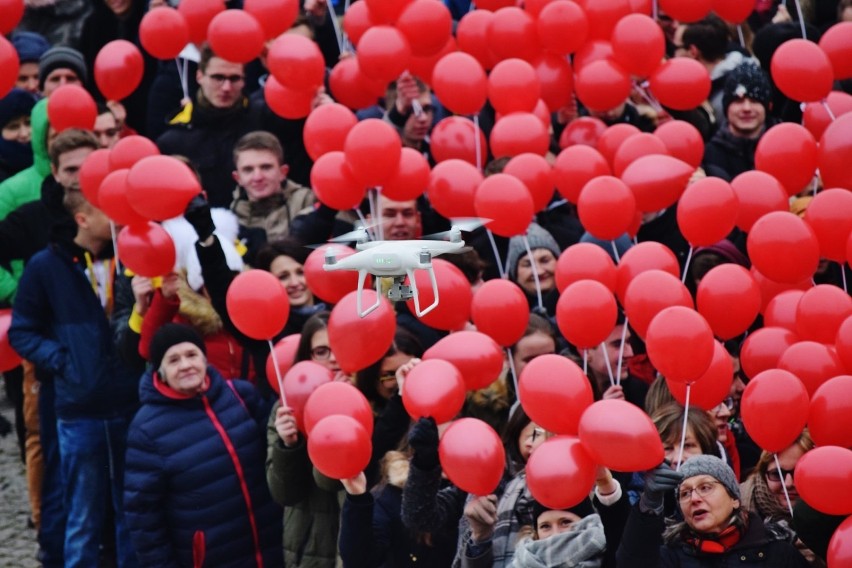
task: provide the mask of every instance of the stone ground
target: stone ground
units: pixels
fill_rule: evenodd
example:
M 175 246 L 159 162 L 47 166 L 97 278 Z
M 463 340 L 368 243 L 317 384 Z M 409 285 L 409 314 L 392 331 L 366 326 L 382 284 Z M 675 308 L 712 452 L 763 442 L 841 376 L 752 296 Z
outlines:
M 22 464 L 17 444 L 17 439 L 14 432 L 0 439 L 0 568 L 36 568 L 41 565 L 36 559 L 37 546 L 35 530 L 27 528 L 27 521 L 29 514 L 29 506 L 24 465 Z M 11 403 L 7 400 L 4 392 L 0 388 L 0 413 L 14 424 L 14 413 Z

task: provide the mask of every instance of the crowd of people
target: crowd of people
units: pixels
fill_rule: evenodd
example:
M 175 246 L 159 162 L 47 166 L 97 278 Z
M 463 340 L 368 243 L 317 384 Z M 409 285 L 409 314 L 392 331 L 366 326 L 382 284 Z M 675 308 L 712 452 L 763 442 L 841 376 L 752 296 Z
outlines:
M 26 468 L 33 530 L 38 531 L 38 557 L 44 566 L 302 566 L 640 567 L 667 566 L 825 566 L 829 539 L 843 517 L 824 515 L 797 497 L 795 464 L 816 445 L 806 430 L 783 452 L 763 452 L 744 428 L 739 402 L 750 378 L 738 365 L 743 338 L 764 324 L 759 316 L 746 333 L 724 342 L 734 370 L 729 393 L 711 410 L 679 404 L 645 353 L 645 346 L 621 313 L 601 348 L 584 351 L 566 341 L 557 324 L 557 264 L 562 253 L 578 243 L 600 246 L 615 262 L 639 242 L 661 242 L 675 255 L 691 295 L 712 268 L 728 263 L 750 268 L 745 233 L 738 228 L 718 243 L 693 250 L 678 227 L 675 206 L 643 215 L 635 234 L 604 242 L 585 230 L 574 204 L 555 193 L 522 235 L 506 238 L 478 228 L 463 234 L 471 250 L 444 258 L 458 267 L 474 291 L 493 278 L 506 278 L 522 290 L 530 308 L 526 330 L 507 351 L 503 372 L 485 389 L 468 392 L 460 416 L 477 417 L 500 433 L 506 456 L 503 478 L 489 495 L 470 495 L 442 475 L 439 442 L 445 424 L 410 417 L 402 403 L 406 378 L 427 350 L 449 332 L 425 325 L 403 302 L 395 304 L 397 327 L 390 349 L 370 365 L 353 373 L 342 370 L 329 337 L 331 302 L 309 285 L 305 264 L 312 246 L 364 227 L 386 240 L 412 240 L 450 229 L 450 222 L 430 205 L 428 193 L 400 201 L 373 190 L 358 210 L 337 210 L 320 201 L 311 187 L 312 160 L 302 136 L 305 120 L 279 117 L 265 101 L 266 55 L 246 64 L 225 60 L 206 43 L 185 51 L 177 61 L 158 61 L 145 53 L 144 77 L 134 93 L 122 101 L 104 100 L 93 77 L 96 56 L 108 42 L 122 38 L 138 45 L 140 19 L 163 0 L 26 0 L 24 18 L 8 37 L 21 63 L 15 86 L 0 102 L 0 306 L 13 308 L 8 340 L 24 363 L 2 374 L 7 396 L 16 403 L 16 430 Z M 666 38 L 667 58 L 693 58 L 706 68 L 713 84 L 707 101 L 688 112 L 652 105 L 640 86 L 612 109 L 588 109 L 579 101 L 551 112 L 549 163 L 554 161 L 571 123 L 592 118 L 602 128 L 627 123 L 648 134 L 674 118 L 692 124 L 705 142 L 703 159 L 689 183 L 711 176 L 728 181 L 754 169 L 757 144 L 773 124 L 802 121 L 801 106 L 776 90 L 768 70 L 773 51 L 803 30 L 792 1 L 759 0 L 740 32 L 714 14 L 684 24 L 654 10 Z M 587 497 L 569 508 L 551 508 L 532 497 L 524 468 L 537 447 L 555 435 L 531 420 L 517 396 L 517 379 L 532 360 L 545 354 L 562 354 L 584 367 L 595 400 L 622 399 L 646 411 L 659 435 L 666 460 L 649 471 L 621 472 L 598 466 Z M 241 270 L 262 269 L 282 282 L 290 307 L 286 325 L 272 340 L 298 335 L 294 362 L 311 361 L 362 392 L 373 412 L 372 455 L 362 474 L 333 480 L 313 466 L 299 410 L 278 398 L 267 362 L 271 344 L 242 333 L 228 312 L 228 289 Z M 130 136 L 145 136 L 192 167 L 204 192 L 191 200 L 183 216 L 162 222 L 177 251 L 174 272 L 151 278 L 131 273 L 115 256 L 115 223 L 80 191 L 80 170 L 87 157 Z M 403 147 L 418 151 L 434 166 L 429 134 L 449 112 L 422 79 L 405 70 L 373 104 L 357 110 L 357 119 L 380 118 L 395 127 Z M 337 40 L 346 4 L 305 0 L 290 31 L 316 41 L 329 68 L 348 56 Z M 49 99 L 58 87 L 83 85 L 99 103 L 93 129 L 57 130 L 49 123 Z M 852 22 L 852 1 L 801 2 L 809 40 L 838 22 Z M 845 287 L 847 266 L 822 258 L 812 282 Z M 801 215 L 821 187 L 818 175 L 790 200 L 791 211 Z M 484 176 L 502 173 L 510 159 L 485 150 Z M 444 0 L 456 21 L 475 8 L 465 0 Z M 496 116 L 487 104 L 478 121 L 487 136 Z M 323 87 L 311 102 L 314 109 L 335 101 Z M 835 90 L 850 92 L 849 81 L 837 81 Z

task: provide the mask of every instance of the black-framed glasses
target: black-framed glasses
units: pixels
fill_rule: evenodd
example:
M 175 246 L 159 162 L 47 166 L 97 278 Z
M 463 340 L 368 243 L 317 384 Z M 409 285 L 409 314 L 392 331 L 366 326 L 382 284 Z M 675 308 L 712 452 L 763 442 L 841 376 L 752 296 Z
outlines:
M 735 406 L 735 402 L 733 398 L 729 396 L 722 401 L 722 405 L 723 403 L 729 411 L 733 410 Z
M 782 468 L 780 475 L 777 468 L 774 468 L 767 470 L 766 475 L 767 480 L 774 482 L 781 482 L 786 479 L 788 475 L 793 477 L 794 473 L 793 469 L 788 470 Z
M 311 355 L 312 359 L 317 360 L 328 360 L 331 355 L 331 350 L 329 346 L 323 345 L 319 345 L 311 349 Z
M 721 484 L 718 480 L 701 482 L 700 484 L 693 488 L 685 487 L 678 488 L 677 495 L 679 502 L 683 503 L 689 501 L 691 498 L 694 491 L 698 496 L 703 498 L 709 496 L 715 489 L 717 485 Z
M 213 74 L 208 76 L 212 81 L 218 85 L 223 85 L 226 81 L 232 84 L 238 84 L 244 82 L 244 76 L 235 74 L 233 75 Z

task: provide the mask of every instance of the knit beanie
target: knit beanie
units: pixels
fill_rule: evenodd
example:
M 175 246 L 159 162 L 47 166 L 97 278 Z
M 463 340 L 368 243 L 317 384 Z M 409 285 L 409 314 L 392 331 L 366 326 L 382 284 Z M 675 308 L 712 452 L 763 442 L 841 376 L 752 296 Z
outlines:
M 34 32 L 24 31 L 17 31 L 11 37 L 11 41 L 18 54 L 20 63 L 33 62 L 38 62 L 43 54 L 50 49 L 50 44 L 42 35 Z
M 558 244 L 551 234 L 546 230 L 536 223 L 531 223 L 527 230 L 526 237 L 529 243 L 529 247 L 531 251 L 538 249 L 546 249 L 552 252 L 554 256 L 558 258 L 561 252 Z M 517 274 L 517 266 L 520 259 L 527 254 L 524 243 L 523 236 L 515 236 L 510 239 L 509 244 L 507 262 L 507 269 L 508 275 L 511 280 L 516 280 Z
M 590 515 L 595 514 L 595 510 L 590 499 L 587 497 L 578 504 L 572 507 L 563 509 L 557 509 L 543 505 L 537 501 L 533 501 L 532 504 L 533 521 L 537 526 L 537 521 L 540 515 L 551 510 L 564 510 L 577 515 L 578 517 L 583 518 Z
M 726 114 L 730 104 L 736 100 L 746 97 L 764 106 L 767 110 L 772 96 L 772 89 L 768 78 L 762 69 L 754 63 L 747 61 L 738 66 L 727 75 L 724 85 L 722 103 Z
M 32 94 L 19 88 L 14 88 L 4 97 L 0 101 L 0 128 L 4 127 L 13 120 L 23 116 L 30 116 L 36 100 Z
M 53 71 L 57 69 L 69 69 L 75 72 L 82 83 L 86 83 L 87 79 L 87 68 L 83 55 L 75 49 L 65 46 L 58 46 L 50 49 L 43 54 L 39 60 L 39 88 L 43 90 L 45 81 L 48 75 Z
M 163 357 L 170 348 L 178 344 L 186 342 L 193 343 L 206 355 L 206 347 L 202 338 L 193 328 L 185 325 L 173 323 L 167 323 L 160 328 L 154 335 L 151 341 L 149 349 L 150 359 L 154 369 L 158 371 L 161 366 Z
M 731 497 L 737 499 L 741 499 L 739 486 L 735 474 L 725 461 L 715 456 L 705 454 L 690 458 L 681 465 L 680 472 L 685 480 L 698 475 L 708 475 L 719 481 L 726 489 Z

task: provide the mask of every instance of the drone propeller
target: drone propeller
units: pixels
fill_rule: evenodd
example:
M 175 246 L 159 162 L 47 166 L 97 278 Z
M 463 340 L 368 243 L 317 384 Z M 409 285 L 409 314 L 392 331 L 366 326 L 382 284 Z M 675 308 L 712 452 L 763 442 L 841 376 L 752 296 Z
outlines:
M 460 218 L 454 218 L 450 219 L 451 225 L 451 230 L 425 235 L 421 238 L 432 240 L 440 240 L 448 238 L 452 238 L 454 232 L 460 231 L 463 232 L 471 232 L 491 221 L 490 219 L 475 217 L 464 217 Z

